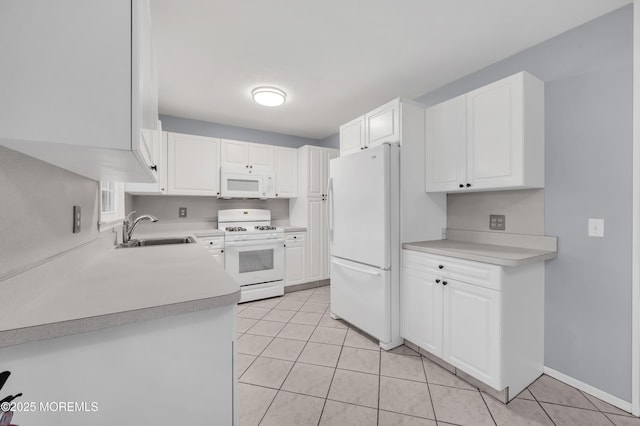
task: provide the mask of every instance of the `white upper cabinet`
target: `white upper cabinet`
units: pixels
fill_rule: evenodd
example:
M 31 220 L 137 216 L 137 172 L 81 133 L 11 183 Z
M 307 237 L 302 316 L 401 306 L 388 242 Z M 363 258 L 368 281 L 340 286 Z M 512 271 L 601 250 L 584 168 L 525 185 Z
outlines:
M 467 170 L 466 103 L 466 94 L 427 109 L 426 114 L 426 162 L 426 170 L 427 188 L 431 191 L 451 191 L 457 189 L 460 183 L 467 181 Z
M 340 138 L 340 155 L 346 155 L 363 149 L 365 145 L 365 116 L 361 116 L 341 126 L 339 130 Z
M 220 139 L 173 133 L 168 133 L 168 195 L 198 195 L 219 196 L 220 192 L 219 170 L 220 166 Z
M 127 182 L 155 182 L 152 141 L 158 119 L 157 86 L 151 36 L 149 0 L 116 0 L 101 2 L 88 2 L 80 0 L 61 0 L 53 2 L 45 0 L 9 0 L 3 3 L 3 10 L 0 14 L 0 28 L 12 37 L 0 43 L 0 56 L 5 64 L 12 64 L 2 72 L 2 101 L 0 105 L 0 144 L 93 179 L 106 179 Z
M 157 164 L 157 182 L 153 183 L 126 183 L 125 192 L 137 195 L 158 195 L 167 194 L 167 180 L 168 176 L 167 151 L 167 132 L 163 132 L 162 130 L 160 121 L 158 121 L 158 130 L 153 140 L 153 153 L 154 163 Z
M 297 158 L 298 150 L 293 148 L 281 147 L 274 147 L 274 157 L 275 163 L 274 168 L 276 180 L 276 197 L 281 198 L 295 198 L 298 194 L 298 160 Z
M 250 167 L 255 166 L 274 167 L 274 147 L 270 145 L 250 143 L 240 141 L 221 139 L 221 156 L 220 160 L 222 166 L 237 166 Z
M 521 72 L 426 110 L 426 192 L 447 192 L 503 189 L 532 188 L 544 188 L 544 83 L 526 72 Z
M 366 147 L 372 147 L 387 142 L 391 143 L 400 142 L 400 98 L 397 98 L 366 114 L 365 113 L 366 133 Z

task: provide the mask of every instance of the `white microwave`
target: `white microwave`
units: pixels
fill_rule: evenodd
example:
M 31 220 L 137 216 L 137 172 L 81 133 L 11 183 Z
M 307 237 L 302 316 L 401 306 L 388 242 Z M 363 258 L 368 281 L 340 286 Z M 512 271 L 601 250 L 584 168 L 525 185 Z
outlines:
M 221 174 L 221 190 L 220 197 L 225 198 L 258 198 L 263 199 L 275 197 L 275 184 L 274 171 L 270 168 L 257 166 L 247 167 L 239 166 L 235 167 L 231 166 L 224 166 L 220 168 Z

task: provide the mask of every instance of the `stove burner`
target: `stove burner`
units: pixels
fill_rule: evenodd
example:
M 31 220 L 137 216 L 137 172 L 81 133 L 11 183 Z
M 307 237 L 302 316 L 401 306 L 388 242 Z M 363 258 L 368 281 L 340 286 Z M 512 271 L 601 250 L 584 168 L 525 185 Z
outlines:
M 225 230 L 229 232 L 235 232 L 242 231 L 246 231 L 246 228 L 242 227 L 226 227 Z
M 256 231 L 257 230 L 262 230 L 260 231 L 267 230 L 276 230 L 276 226 L 264 225 L 262 226 L 255 226 Z

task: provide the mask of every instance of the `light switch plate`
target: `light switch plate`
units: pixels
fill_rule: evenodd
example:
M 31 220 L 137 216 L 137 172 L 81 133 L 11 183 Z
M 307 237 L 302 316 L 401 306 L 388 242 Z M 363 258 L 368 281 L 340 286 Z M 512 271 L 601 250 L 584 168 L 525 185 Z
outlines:
M 604 219 L 588 218 L 588 236 L 591 237 L 600 237 L 600 238 L 604 237 Z
M 181 218 L 186 218 L 187 216 L 187 208 L 185 207 L 179 207 L 179 213 L 178 217 Z
M 490 216 L 489 229 L 492 230 L 499 230 L 504 231 L 506 228 L 506 219 L 505 215 L 499 215 L 491 214 Z

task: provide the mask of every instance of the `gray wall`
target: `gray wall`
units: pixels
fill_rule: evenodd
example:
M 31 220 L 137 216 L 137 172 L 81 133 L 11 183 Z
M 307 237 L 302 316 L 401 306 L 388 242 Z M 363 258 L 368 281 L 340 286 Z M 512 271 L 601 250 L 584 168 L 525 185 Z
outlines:
M 546 110 L 545 139 L 545 234 L 559 236 L 559 257 L 546 263 L 545 328 L 545 364 L 549 367 L 627 401 L 631 400 L 631 291 L 632 159 L 632 48 L 633 8 L 629 5 L 418 98 L 420 102 L 432 105 L 519 71 L 526 70 L 545 81 Z M 587 218 L 605 218 L 605 238 L 587 238 Z
M 282 146 L 297 148 L 304 145 L 316 145 L 325 146 L 321 140 L 300 137 L 233 126 L 167 115 L 161 115 L 162 126 L 165 131 L 228 139 Z
M 285 199 L 257 200 L 243 200 L 239 199 L 227 200 L 218 199 L 214 197 L 190 196 L 133 196 L 131 200 L 131 209 L 140 214 L 151 214 L 157 217 L 162 221 L 185 222 L 217 221 L 217 212 L 221 209 L 251 208 L 271 210 L 272 220 L 289 220 L 289 201 Z M 178 207 L 187 207 L 187 219 L 178 219 Z
M 98 194 L 98 183 L 47 163 L 0 146 L 0 278 L 21 270 L 27 266 L 84 243 L 98 236 L 97 228 L 99 199 Z M 73 212 L 73 205 L 82 206 L 82 233 L 72 234 Z

